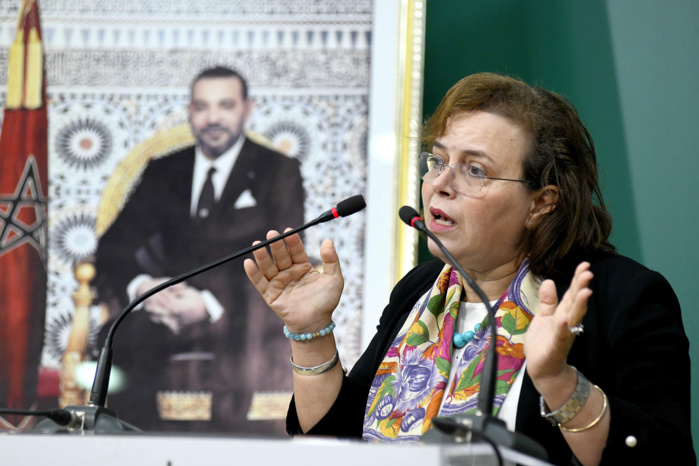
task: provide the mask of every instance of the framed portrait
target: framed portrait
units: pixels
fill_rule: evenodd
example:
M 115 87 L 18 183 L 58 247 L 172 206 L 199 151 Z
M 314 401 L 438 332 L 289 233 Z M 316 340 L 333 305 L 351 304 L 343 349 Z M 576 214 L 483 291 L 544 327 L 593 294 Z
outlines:
M 324 0 L 304 3 L 279 0 L 124 1 L 107 3 L 88 0 L 54 0 L 40 3 L 49 110 L 49 218 L 48 295 L 42 367 L 62 373 L 61 404 L 81 404 L 91 381 L 89 369 L 110 322 L 134 295 L 136 277 L 170 277 L 188 266 L 230 254 L 243 246 L 230 238 L 257 223 L 257 214 L 264 211 L 257 235 L 262 239 L 265 231 L 300 225 L 264 223 L 278 211 L 298 210 L 298 223 L 310 221 L 351 195 L 364 194 L 368 207 L 361 213 L 311 228 L 303 236 L 310 257 L 318 263 L 320 242 L 333 237 L 342 263 L 346 289 L 333 318 L 343 365 L 350 369 L 370 339 L 393 284 L 416 263 L 416 234 L 398 220 L 400 205 L 418 206 L 417 156 L 420 143 L 425 0 Z M 165 323 L 141 308 L 124 320 L 145 323 L 121 329 L 113 341 L 129 341 L 134 363 L 148 363 L 141 374 L 152 375 L 159 365 L 173 366 L 170 375 L 159 378 L 160 387 L 149 387 L 150 377 L 124 375 L 122 393 L 146 393 L 154 406 L 143 410 L 164 422 L 152 424 L 152 430 L 255 431 L 242 424 L 210 429 L 212 412 L 234 409 L 222 402 L 216 389 L 235 395 L 236 380 L 262 379 L 271 373 L 271 354 L 283 354 L 285 379 L 255 391 L 241 409 L 242 420 L 274 423 L 280 435 L 291 388 L 288 355 L 264 325 L 245 325 L 254 307 L 235 283 L 244 278 L 241 261 L 230 274 L 209 272 L 212 281 L 186 285 L 199 292 L 208 292 L 207 315 L 199 327 L 161 326 L 162 341 L 144 331 L 147 326 Z M 208 229 L 180 218 L 176 225 L 190 225 L 181 231 L 174 227 L 176 196 L 161 197 L 165 186 L 183 187 L 185 210 L 195 215 L 200 186 L 192 177 L 178 178 L 179 169 L 155 171 L 184 150 L 194 154 L 202 139 L 192 119 L 193 80 L 203 71 L 219 67 L 233 70 L 245 84 L 251 105 L 244 127 L 245 140 L 281 156 L 240 173 L 234 198 L 228 200 L 236 213 L 225 217 L 228 222 Z M 19 0 L 0 0 L 0 58 L 7 64 L 7 49 L 14 37 Z M 223 368 L 231 375 L 214 389 L 196 382 L 176 384 L 172 380 L 205 379 Z M 104 288 L 116 271 L 130 271 L 134 263 L 142 269 L 118 282 L 113 296 Z M 254 341 L 255 348 L 242 351 L 216 342 L 220 341 Z M 108 238 L 116 263 L 99 263 Z M 191 257 L 177 271 L 164 265 L 179 255 Z M 299 173 L 301 195 L 282 186 Z M 179 351 L 161 355 L 147 345 L 179 347 Z M 248 355 L 232 362 L 220 358 L 225 352 Z M 279 159 L 296 167 L 297 171 L 279 172 Z M 244 156 L 239 154 L 230 172 L 229 183 Z M 120 416 L 128 421 L 140 413 L 120 410 Z M 208 330 L 229 319 L 228 330 Z M 114 249 L 119 242 L 132 245 L 128 250 Z M 82 273 L 86 264 L 97 268 L 94 273 Z M 282 322 L 271 324 L 282 337 Z M 115 345 L 115 364 L 119 366 L 119 350 Z M 227 287 L 236 291 L 223 299 Z

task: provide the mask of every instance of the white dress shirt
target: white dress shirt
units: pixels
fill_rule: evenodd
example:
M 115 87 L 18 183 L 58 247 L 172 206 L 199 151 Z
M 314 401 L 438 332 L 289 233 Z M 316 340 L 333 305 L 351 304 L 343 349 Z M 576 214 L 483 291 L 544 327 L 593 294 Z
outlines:
M 213 166 L 216 170 L 212 177 L 212 181 L 214 189 L 214 197 L 216 201 L 220 200 L 222 194 L 233 167 L 238 157 L 243 144 L 245 140 L 245 136 L 241 135 L 236 143 L 229 149 L 214 160 L 211 160 L 204 155 L 199 146 L 195 146 L 195 160 L 193 172 L 192 186 L 190 206 L 190 216 L 195 217 L 198 203 L 201 192 L 209 171 Z

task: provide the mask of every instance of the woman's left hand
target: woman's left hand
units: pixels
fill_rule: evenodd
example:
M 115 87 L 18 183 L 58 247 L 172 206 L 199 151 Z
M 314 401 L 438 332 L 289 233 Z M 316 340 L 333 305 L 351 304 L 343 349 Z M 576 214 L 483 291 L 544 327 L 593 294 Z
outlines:
M 567 357 L 575 339 L 575 334 L 571 333 L 571 328 L 580 325 L 587 310 L 587 302 L 592 293 L 588 286 L 593 276 L 588 262 L 582 262 L 577 267 L 569 288 L 558 303 L 556 287 L 552 280 L 545 280 L 541 285 L 539 293 L 540 303 L 538 311 L 527 332 L 524 347 L 527 363 L 527 371 L 538 390 L 541 384 L 545 384 L 568 372 Z

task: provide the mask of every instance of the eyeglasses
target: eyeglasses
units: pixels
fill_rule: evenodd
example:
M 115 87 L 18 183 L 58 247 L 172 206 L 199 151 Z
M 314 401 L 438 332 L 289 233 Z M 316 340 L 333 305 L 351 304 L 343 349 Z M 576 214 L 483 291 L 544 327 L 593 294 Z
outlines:
M 445 163 L 443 159 L 429 152 L 422 152 L 419 157 L 419 170 L 423 181 L 431 183 L 441 174 L 446 167 L 450 168 L 450 185 L 457 193 L 468 195 L 476 195 L 480 193 L 484 185 L 486 180 L 494 180 L 526 183 L 526 181 L 513 179 L 499 178 L 485 176 L 483 169 L 477 166 L 462 163 L 449 165 Z

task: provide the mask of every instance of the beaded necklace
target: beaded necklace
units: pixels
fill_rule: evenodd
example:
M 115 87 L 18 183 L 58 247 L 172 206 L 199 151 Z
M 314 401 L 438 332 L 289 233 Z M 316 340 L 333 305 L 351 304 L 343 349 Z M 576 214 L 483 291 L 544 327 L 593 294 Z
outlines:
M 479 329 L 481 325 L 480 323 L 476 323 L 473 330 L 468 330 L 462 334 L 454 331 L 453 340 L 453 344 L 458 348 L 462 348 L 472 340 L 476 333 Z
M 453 345 L 458 349 L 460 349 L 467 345 L 474 337 L 481 327 L 481 323 L 479 322 L 473 326 L 473 330 L 468 330 L 463 333 L 460 333 L 454 330 L 454 334 L 452 340 Z M 464 306 L 464 301 L 460 308 L 460 313 L 468 311 Z M 494 301 L 490 303 L 492 307 L 496 302 Z

